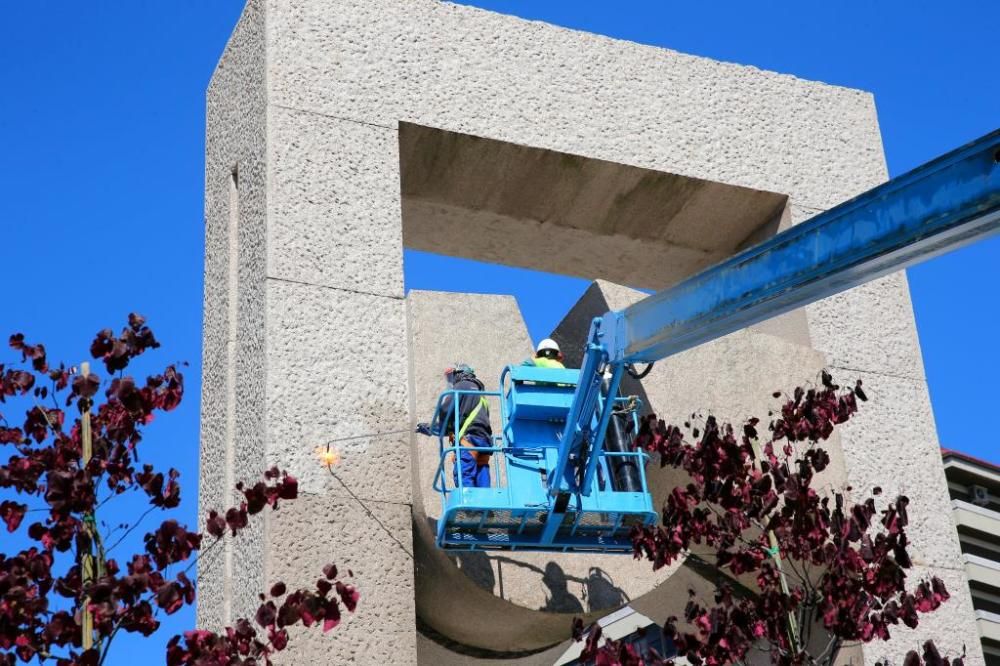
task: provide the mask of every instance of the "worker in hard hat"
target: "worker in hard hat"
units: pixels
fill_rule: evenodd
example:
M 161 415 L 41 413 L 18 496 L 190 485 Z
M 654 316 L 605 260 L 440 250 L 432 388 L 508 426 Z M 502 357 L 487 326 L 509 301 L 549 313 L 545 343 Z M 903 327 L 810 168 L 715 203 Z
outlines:
M 558 344 L 550 338 L 546 338 L 539 343 L 536 349 L 534 357 L 525 362 L 525 365 L 532 365 L 542 368 L 549 368 L 564 369 L 563 356 Z
M 462 448 L 459 464 L 454 469 L 455 483 L 457 487 L 460 469 L 463 488 L 490 488 L 490 474 L 489 465 L 492 452 L 477 450 L 493 448 L 493 437 L 487 400 L 484 396 L 472 394 L 459 394 L 458 406 L 457 433 L 453 394 L 449 394 L 442 400 L 440 409 L 434 420 L 434 428 L 425 423 L 418 424 L 416 431 L 421 434 L 438 436 L 445 434 L 453 444 L 457 438 Z M 484 384 L 476 377 L 474 369 L 464 364 L 457 364 L 444 372 L 446 381 L 450 390 L 484 392 Z

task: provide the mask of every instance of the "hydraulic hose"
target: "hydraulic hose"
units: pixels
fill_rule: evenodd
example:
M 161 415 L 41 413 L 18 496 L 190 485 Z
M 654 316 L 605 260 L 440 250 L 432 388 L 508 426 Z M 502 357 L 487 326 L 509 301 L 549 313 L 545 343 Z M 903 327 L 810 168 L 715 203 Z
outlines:
M 641 492 L 641 485 L 637 457 L 625 456 L 606 456 L 610 472 L 612 489 L 621 492 Z M 609 453 L 630 452 L 634 451 L 633 440 L 633 430 L 630 426 L 628 413 L 612 413 L 605 437 L 604 450 Z M 603 387 L 606 400 L 614 400 L 616 396 L 607 396 L 608 383 L 605 379 Z

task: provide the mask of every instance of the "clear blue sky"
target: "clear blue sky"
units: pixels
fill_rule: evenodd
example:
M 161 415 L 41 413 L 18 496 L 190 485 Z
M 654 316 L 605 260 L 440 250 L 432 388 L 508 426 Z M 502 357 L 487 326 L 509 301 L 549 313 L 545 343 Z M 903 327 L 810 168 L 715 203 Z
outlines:
M 120 327 L 129 311 L 143 312 L 165 344 L 152 361 L 189 360 L 187 402 L 178 411 L 158 421 L 144 444 L 148 460 L 181 469 L 188 501 L 179 518 L 195 522 L 202 278 L 204 89 L 242 5 L 241 0 L 83 3 L 67 2 L 6 3 L 0 22 L 0 242 L 6 277 L 0 285 L 0 335 L 17 329 L 48 344 L 51 356 L 75 363 L 83 358 L 93 332 L 105 326 Z M 895 175 L 1000 126 L 997 35 L 1000 4 L 991 1 L 942 3 L 897 0 L 836 2 L 688 2 L 480 0 L 471 4 L 576 28 L 874 92 L 891 173 Z M 996 331 L 1000 320 L 1000 239 L 993 239 L 910 270 L 910 282 L 940 438 L 944 444 L 1000 463 L 1000 436 L 988 426 L 998 407 L 994 380 L 1000 373 Z M 463 283 L 470 290 L 517 294 L 534 338 L 544 336 L 586 285 L 580 280 L 552 278 L 546 291 L 561 301 L 555 309 L 538 299 L 537 278 L 527 272 L 464 264 Z M 434 277 L 430 268 L 442 266 L 436 258 L 407 252 L 407 286 L 426 288 L 457 288 Z M 113 663 L 159 662 L 162 645 L 131 642 Z M 184 611 L 168 621 L 168 632 L 193 624 L 193 615 Z

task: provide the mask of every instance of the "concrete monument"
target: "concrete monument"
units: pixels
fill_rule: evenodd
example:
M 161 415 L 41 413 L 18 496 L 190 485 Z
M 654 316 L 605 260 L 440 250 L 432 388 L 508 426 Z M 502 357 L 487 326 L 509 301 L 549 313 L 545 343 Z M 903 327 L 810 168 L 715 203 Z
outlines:
M 448 556 L 433 547 L 433 525 L 440 507 L 429 485 L 438 461 L 435 446 L 408 433 L 432 411 L 444 364 L 470 362 L 493 389 L 501 366 L 529 355 L 532 346 L 513 298 L 403 291 L 403 247 L 589 278 L 597 281 L 552 334 L 569 352 L 584 339 L 589 318 L 642 296 L 631 288 L 660 289 L 883 181 L 887 176 L 873 99 L 869 93 L 563 29 L 435 0 L 249 0 L 209 85 L 207 106 L 205 299 L 200 503 L 205 508 L 228 504 L 233 483 L 278 464 L 299 478 L 301 495 L 201 565 L 198 623 L 213 629 L 251 611 L 271 580 L 307 585 L 328 560 L 353 570 L 362 596 L 358 611 L 333 633 L 295 632 L 284 663 L 483 663 L 516 656 L 524 663 L 554 663 L 574 615 L 596 618 L 628 603 L 654 619 L 684 606 L 686 589 L 707 574 L 691 561 L 658 573 L 628 557 L 526 554 Z M 967 647 L 971 665 L 983 662 L 949 506 L 905 275 L 898 273 L 675 357 L 626 391 L 642 394 L 649 408 L 670 416 L 701 409 L 732 418 L 766 411 L 771 390 L 813 380 L 823 366 L 845 380 L 860 377 L 874 399 L 834 442 L 834 483 L 910 495 L 915 578 L 934 570 L 954 596 L 914 632 L 897 628 L 894 640 L 844 654 L 869 664 L 889 656 L 893 663 L 925 637 L 953 655 Z M 313 459 L 314 447 L 337 439 L 345 455 L 336 481 Z M 651 480 L 655 494 L 669 489 L 671 477 Z

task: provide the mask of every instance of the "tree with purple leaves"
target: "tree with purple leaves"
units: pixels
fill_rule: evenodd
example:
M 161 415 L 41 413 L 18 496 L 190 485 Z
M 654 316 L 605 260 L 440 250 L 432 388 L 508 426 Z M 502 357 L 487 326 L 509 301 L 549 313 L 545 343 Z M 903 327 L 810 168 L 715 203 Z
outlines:
M 168 412 L 179 406 L 184 394 L 183 376 L 173 364 L 140 384 L 124 373 L 133 359 L 160 345 L 141 316 L 133 314 L 119 336 L 107 328 L 97 334 L 89 351 L 108 371 L 105 380 L 83 366 L 79 369 L 50 365 L 43 344 L 28 344 L 21 333 L 10 337 L 10 346 L 20 354 L 20 362 L 0 366 L 0 401 L 9 415 L 21 401 L 26 404 L 24 423 L 14 425 L 0 413 L 0 444 L 14 451 L 0 467 L 0 517 L 10 534 L 22 530 L 30 546 L 16 553 L 0 552 L 0 665 L 33 661 L 94 666 L 104 662 L 119 632 L 135 632 L 147 637 L 159 629 L 158 613 L 172 614 L 196 599 L 197 586 L 187 575 L 198 558 L 223 543 L 227 530 L 234 537 L 249 524 L 251 517 L 297 497 L 297 479 L 275 467 L 265 472 L 262 479 L 235 486 L 243 498 L 239 505 L 208 513 L 204 535 L 168 519 L 144 536 L 145 551 L 124 559 L 113 558 L 98 527 L 99 509 L 109 499 L 129 492 L 146 504 L 146 513 L 174 508 L 182 501 L 177 470 L 160 471 L 138 463 L 143 433 L 157 412 Z M 202 630 L 189 631 L 168 641 L 166 664 L 269 664 L 271 655 L 287 647 L 289 626 L 300 624 L 330 630 L 339 625 L 342 607 L 353 612 L 359 598 L 355 588 L 341 579 L 336 566 L 329 564 L 313 587 L 289 591 L 284 583 L 274 583 L 252 619 L 240 619 L 219 633 Z M 42 520 L 23 525 L 28 511 L 44 513 Z M 103 403 L 94 400 L 103 388 Z
M 655 570 L 691 556 L 692 546 L 708 547 L 720 576 L 708 598 L 692 589 L 682 617 L 666 617 L 663 631 L 681 656 L 693 664 L 711 666 L 744 662 L 764 652 L 773 664 L 831 665 L 847 646 L 890 638 L 893 626 L 917 627 L 920 614 L 936 610 L 950 595 L 936 576 L 907 587 L 907 571 L 912 565 L 907 549 L 907 496 L 880 503 L 881 488 L 872 488 L 854 503 L 847 498 L 853 491 L 818 493 L 817 480 L 830 464 L 830 456 L 819 444 L 857 413 L 859 401 L 868 400 L 860 380 L 852 387 L 842 388 L 824 371 L 819 388 L 796 388 L 790 396 L 777 392 L 773 398 L 785 398 L 778 413 L 771 413 L 766 435 L 759 432 L 760 420 L 752 417 L 737 429 L 710 416 L 673 427 L 651 415 L 643 419 L 636 445 L 659 454 L 661 466 L 685 471 L 689 483 L 674 488 L 663 505 L 661 526 L 633 530 L 634 557 L 649 560 Z M 642 654 L 626 641 L 601 641 L 601 628 L 596 624 L 587 629 L 579 619 L 574 624 L 574 637 L 585 642 L 582 658 L 602 666 L 672 663 L 672 659 L 654 653 Z M 961 666 L 964 657 L 942 658 L 932 641 L 926 641 L 921 652 L 910 650 L 904 665 Z

